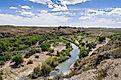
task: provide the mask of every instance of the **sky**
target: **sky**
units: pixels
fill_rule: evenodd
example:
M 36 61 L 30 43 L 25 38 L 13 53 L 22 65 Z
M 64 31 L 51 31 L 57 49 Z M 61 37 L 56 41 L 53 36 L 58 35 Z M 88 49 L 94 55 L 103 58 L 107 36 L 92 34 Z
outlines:
M 121 0 L 0 0 L 0 25 L 11 25 L 30 26 L 62 26 L 66 25 L 66 26 L 85 27 L 108 27 L 121 28 Z

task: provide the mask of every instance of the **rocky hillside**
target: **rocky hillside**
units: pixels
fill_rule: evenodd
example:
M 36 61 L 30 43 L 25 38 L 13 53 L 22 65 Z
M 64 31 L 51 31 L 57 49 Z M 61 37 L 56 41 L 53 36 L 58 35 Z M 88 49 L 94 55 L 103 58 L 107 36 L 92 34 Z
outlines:
M 75 65 L 75 66 L 73 70 L 72 69 L 72 74 L 76 74 L 69 80 L 121 80 L 121 36 L 118 36 L 120 37 L 114 39 L 110 39 L 110 40 L 106 45 L 102 46 L 96 50 L 95 50 L 91 56 L 88 56 L 84 58 L 80 59 L 77 61 L 78 65 L 79 66 Z

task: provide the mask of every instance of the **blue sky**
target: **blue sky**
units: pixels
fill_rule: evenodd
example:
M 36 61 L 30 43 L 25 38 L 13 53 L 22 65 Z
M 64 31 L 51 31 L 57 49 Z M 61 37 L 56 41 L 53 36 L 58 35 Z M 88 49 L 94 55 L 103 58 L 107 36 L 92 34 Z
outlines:
M 0 24 L 3 25 L 25 25 L 44 26 L 51 26 L 66 25 L 72 26 L 91 27 L 121 27 L 121 0 L 0 0 Z

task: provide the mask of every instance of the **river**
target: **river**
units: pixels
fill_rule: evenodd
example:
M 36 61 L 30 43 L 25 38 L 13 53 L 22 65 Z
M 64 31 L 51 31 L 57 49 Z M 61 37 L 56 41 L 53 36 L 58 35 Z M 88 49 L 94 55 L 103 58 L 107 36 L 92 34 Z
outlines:
M 54 69 L 58 71 L 55 71 L 59 74 L 67 75 L 70 71 L 70 69 L 79 57 L 80 50 L 79 49 L 75 44 L 71 43 L 72 49 L 71 53 L 70 51 L 71 57 L 69 59 L 64 62 L 59 64 L 59 65 Z

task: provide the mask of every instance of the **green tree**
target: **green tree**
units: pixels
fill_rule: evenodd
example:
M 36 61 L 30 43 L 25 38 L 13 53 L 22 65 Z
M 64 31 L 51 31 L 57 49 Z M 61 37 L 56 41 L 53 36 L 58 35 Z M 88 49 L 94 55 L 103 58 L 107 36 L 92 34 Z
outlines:
M 15 62 L 15 66 L 17 66 L 22 63 L 23 63 L 24 60 L 23 59 L 22 55 L 18 54 L 11 60 L 14 62 Z
M 8 50 L 8 47 L 4 44 L 6 43 L 0 42 L 0 53 L 4 52 Z
M 48 41 L 44 41 L 41 45 L 42 51 L 48 51 L 50 47 L 50 43 Z
M 54 49 L 49 48 L 49 52 L 52 53 L 54 52 Z
M 83 47 L 80 49 L 80 53 L 79 57 L 82 58 L 88 56 L 89 52 L 89 50 Z
M 6 53 L 3 57 L 4 61 L 9 61 L 11 59 L 11 55 L 7 53 L 7 55 Z
M 24 57 L 27 58 L 28 58 L 37 52 L 38 51 L 34 48 L 35 49 L 31 49 L 28 53 L 26 53 Z
M 55 57 L 50 57 L 50 58 L 46 60 L 46 64 L 47 64 L 53 68 L 57 66 L 58 64 L 58 59 Z
M 41 74 L 40 66 L 38 66 L 35 68 L 34 69 L 31 75 L 30 75 L 32 79 L 34 79 L 40 76 Z
M 41 73 L 42 71 L 41 76 L 48 76 L 48 75 L 52 69 L 51 66 L 47 65 L 49 64 L 43 63 L 41 69 Z
M 96 45 L 93 41 L 92 43 L 88 43 L 87 42 L 86 47 L 89 48 L 90 51 L 93 47 L 94 49 Z
M 100 36 L 98 39 L 99 42 L 103 42 L 106 38 L 104 36 Z
M 70 47 L 70 43 L 66 43 L 66 49 Z

